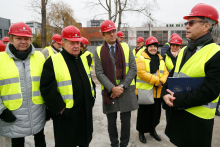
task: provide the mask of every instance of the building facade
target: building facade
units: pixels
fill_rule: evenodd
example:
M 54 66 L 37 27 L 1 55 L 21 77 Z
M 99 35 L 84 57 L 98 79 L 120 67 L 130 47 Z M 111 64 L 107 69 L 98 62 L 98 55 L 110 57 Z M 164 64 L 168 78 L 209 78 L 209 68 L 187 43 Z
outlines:
M 104 20 L 89 20 L 91 21 L 87 21 L 87 27 L 100 27 L 102 22 L 104 22 Z
M 29 21 L 25 23 L 31 28 L 32 34 L 37 35 L 40 31 L 41 27 L 41 23 L 40 23 L 33 21 Z
M 6 37 L 10 36 L 8 34 L 9 31 L 9 27 L 11 26 L 11 20 L 9 19 L 4 18 L 0 17 L 0 39 L 1 41 L 3 37 L 8 36 Z

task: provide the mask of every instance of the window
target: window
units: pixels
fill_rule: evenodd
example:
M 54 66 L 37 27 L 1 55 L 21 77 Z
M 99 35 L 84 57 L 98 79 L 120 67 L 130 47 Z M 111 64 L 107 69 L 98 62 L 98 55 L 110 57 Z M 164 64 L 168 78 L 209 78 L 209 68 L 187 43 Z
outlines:
M 9 37 L 8 32 L 10 31 L 8 30 L 4 30 L 4 36 L 5 36 Z

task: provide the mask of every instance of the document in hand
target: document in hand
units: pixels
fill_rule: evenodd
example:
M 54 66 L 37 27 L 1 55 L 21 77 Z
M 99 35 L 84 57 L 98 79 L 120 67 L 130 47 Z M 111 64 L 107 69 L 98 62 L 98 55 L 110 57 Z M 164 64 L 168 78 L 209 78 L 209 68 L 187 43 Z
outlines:
M 167 82 L 168 86 L 168 90 L 169 89 L 175 93 L 185 93 L 194 89 L 201 86 L 203 84 L 204 78 L 202 77 L 196 78 L 184 77 L 180 78 L 168 77 Z

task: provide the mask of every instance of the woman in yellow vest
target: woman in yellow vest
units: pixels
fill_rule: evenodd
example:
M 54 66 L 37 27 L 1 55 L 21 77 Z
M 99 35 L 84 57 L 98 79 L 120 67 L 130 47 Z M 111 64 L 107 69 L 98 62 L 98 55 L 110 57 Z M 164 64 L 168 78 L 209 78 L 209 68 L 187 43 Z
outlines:
M 161 139 L 157 134 L 155 129 L 156 127 L 159 123 L 161 112 L 161 102 L 160 95 L 162 87 L 162 86 L 166 81 L 169 73 L 166 68 L 164 62 L 158 52 L 158 42 L 156 38 L 151 36 L 151 37 L 147 38 L 146 41 L 146 49 L 141 54 L 138 58 L 136 62 L 137 66 L 137 77 L 136 86 L 137 90 L 136 91 L 138 95 L 139 107 L 137 117 L 137 124 L 136 128 L 139 133 L 139 138 L 142 143 L 147 143 L 144 133 L 148 133 L 158 141 L 161 141 Z M 147 99 L 151 99 L 153 100 L 149 103 L 143 102 Z
M 24 147 L 24 137 L 34 135 L 35 145 L 37 147 L 46 147 L 44 132 L 45 120 L 46 115 L 44 102 L 39 89 L 40 85 L 40 80 L 44 62 L 45 62 L 44 56 L 40 52 L 36 51 L 34 47 L 31 43 L 31 37 L 33 37 L 29 26 L 22 22 L 18 23 L 14 23 L 9 30 L 10 39 L 9 37 L 10 43 L 7 44 L 5 52 L 0 52 L 0 119 L 0 135 L 11 138 L 12 147 Z
M 173 36 L 170 40 L 169 45 L 170 43 L 170 47 L 166 52 L 166 53 L 163 57 L 163 59 L 165 63 L 166 67 L 169 72 L 169 77 L 173 77 L 174 69 L 176 64 L 177 56 L 180 50 L 182 43 L 182 38 L 181 38 L 177 35 L 175 36 Z M 166 109 L 166 120 L 167 120 L 169 115 L 170 109 L 170 108 L 163 100 L 162 98 L 162 106 L 165 111 Z M 167 92 L 162 90 L 162 93 L 166 93 Z

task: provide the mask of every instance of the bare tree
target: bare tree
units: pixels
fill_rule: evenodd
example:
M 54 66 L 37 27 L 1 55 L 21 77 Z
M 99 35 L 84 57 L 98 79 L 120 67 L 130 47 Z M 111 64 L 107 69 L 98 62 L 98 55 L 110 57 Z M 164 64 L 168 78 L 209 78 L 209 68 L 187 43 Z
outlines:
M 74 12 L 72 8 L 66 3 L 62 1 L 58 1 L 60 2 L 53 3 L 51 4 L 51 8 L 49 12 L 48 13 L 48 25 L 54 26 L 58 29 L 61 28 L 61 29 L 67 26 L 72 25 L 76 26 L 76 19 L 75 21 L 73 14 L 74 16 L 73 12 Z
M 97 14 L 95 17 L 102 15 L 108 14 L 108 19 L 113 21 L 115 23 L 118 17 L 118 30 L 121 30 L 122 17 L 125 12 L 132 12 L 132 14 L 134 13 L 141 14 L 152 20 L 154 20 L 151 16 L 151 12 L 158 8 L 156 4 L 156 0 L 147 1 L 135 0 L 114 0 L 114 3 L 112 3 L 112 0 L 101 0 L 93 1 L 89 0 L 85 3 L 87 4 L 86 7 L 90 7 L 92 9 L 102 6 L 100 7 L 104 8 L 107 12 L 108 13 Z
M 47 33 L 46 26 L 46 16 L 47 12 L 46 12 L 48 4 L 50 0 L 32 0 L 28 3 L 31 4 L 28 6 L 32 9 L 31 10 L 38 14 L 40 14 L 41 18 L 41 46 L 44 47 L 46 46 L 46 31 Z
M 59 1 L 55 3 L 51 3 L 51 8 L 48 13 L 47 16 L 47 44 L 50 44 L 52 40 L 51 39 L 54 34 L 60 34 L 63 28 L 70 25 L 73 25 L 77 27 L 77 23 L 73 16 L 73 12 L 74 12 L 72 8 L 66 3 L 62 1 Z
M 46 31 L 47 33 L 46 26 L 46 7 L 48 0 L 41 0 L 41 7 L 42 5 L 41 12 L 42 19 L 41 26 L 41 45 L 42 47 L 46 47 Z

